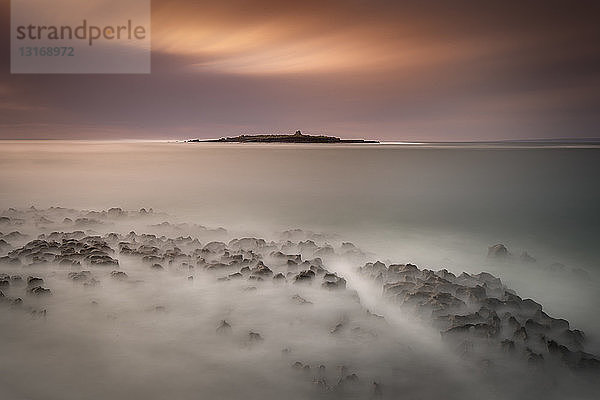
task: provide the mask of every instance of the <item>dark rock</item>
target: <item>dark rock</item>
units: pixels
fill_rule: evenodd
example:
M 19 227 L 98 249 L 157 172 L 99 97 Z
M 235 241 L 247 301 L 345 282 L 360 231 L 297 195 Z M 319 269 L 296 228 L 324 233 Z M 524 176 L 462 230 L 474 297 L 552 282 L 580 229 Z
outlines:
M 306 271 L 302 271 L 294 277 L 295 282 L 310 282 L 315 276 L 316 275 L 314 271 L 310 270 L 304 270 Z
M 525 327 L 521 327 L 516 330 L 515 331 L 513 335 L 513 339 L 518 342 L 526 342 L 528 339 L 528 335 L 527 331 Z
M 44 283 L 44 281 L 42 278 L 30 276 L 27 279 L 27 285 L 30 286 L 38 286 Z
M 340 332 L 344 327 L 344 323 L 342 322 L 338 322 L 335 327 L 330 331 L 331 334 L 335 334 Z
M 256 267 L 251 269 L 250 271 L 252 276 L 256 276 L 263 277 L 272 276 L 273 274 L 272 270 L 265 265 L 261 262 L 259 262 Z
M 496 258 L 500 259 L 508 257 L 510 254 L 507 248 L 502 244 L 495 244 L 497 245 L 490 246 L 488 249 L 488 257 L 492 258 Z
M 128 276 L 125 272 L 121 271 L 113 270 L 110 274 L 111 277 L 115 279 L 122 280 L 127 279 L 128 277 Z
M 79 272 L 72 272 L 68 273 L 68 278 L 74 281 L 83 281 L 87 280 L 91 278 L 91 272 L 89 271 L 83 271 Z
M 250 331 L 248 335 L 249 337 L 249 341 L 252 342 L 261 342 L 264 340 L 260 334 L 252 331 Z
M 216 330 L 217 333 L 222 334 L 227 334 L 231 333 L 232 329 L 231 325 L 225 320 L 221 320 Z
M 39 296 L 44 296 L 51 295 L 51 290 L 47 288 L 45 288 L 41 286 L 33 286 L 28 289 L 28 293 Z

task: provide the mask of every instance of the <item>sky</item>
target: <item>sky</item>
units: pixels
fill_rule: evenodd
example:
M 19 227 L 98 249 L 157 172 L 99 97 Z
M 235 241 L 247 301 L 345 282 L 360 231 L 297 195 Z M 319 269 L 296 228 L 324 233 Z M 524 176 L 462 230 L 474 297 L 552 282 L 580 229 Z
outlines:
M 161 139 L 212 138 L 249 133 L 291 133 L 298 129 L 306 133 L 326 134 L 349 138 L 372 138 L 389 141 L 458 141 L 577 138 L 600 138 L 600 1 L 494 1 L 309 0 L 299 1 L 267 0 L 230 0 L 208 1 L 152 0 L 152 74 L 10 74 L 10 1 L 0 0 L 0 52 L 0 139 Z

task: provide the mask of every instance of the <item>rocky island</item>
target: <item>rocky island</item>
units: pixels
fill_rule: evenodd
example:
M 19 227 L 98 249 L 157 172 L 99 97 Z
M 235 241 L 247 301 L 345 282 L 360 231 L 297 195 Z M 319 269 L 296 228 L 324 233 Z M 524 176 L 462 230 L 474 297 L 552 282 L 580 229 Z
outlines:
M 299 130 L 292 134 L 263 134 L 249 135 L 245 134 L 234 137 L 225 137 L 218 139 L 195 139 L 187 140 L 188 143 L 209 142 L 240 143 L 347 143 L 378 143 L 380 142 L 375 140 L 355 139 L 342 139 L 338 137 L 322 135 L 306 135 Z

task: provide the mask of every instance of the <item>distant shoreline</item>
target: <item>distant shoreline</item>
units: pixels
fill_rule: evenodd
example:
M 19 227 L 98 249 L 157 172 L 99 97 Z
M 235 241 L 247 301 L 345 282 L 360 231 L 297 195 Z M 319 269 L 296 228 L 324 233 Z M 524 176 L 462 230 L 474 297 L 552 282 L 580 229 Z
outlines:
M 376 140 L 358 139 L 343 139 L 338 137 L 321 135 L 310 135 L 302 134 L 300 130 L 293 134 L 266 134 L 246 135 L 246 134 L 234 137 L 224 137 L 217 139 L 194 139 L 186 140 L 187 143 L 215 143 L 213 142 L 222 143 L 290 143 L 313 144 L 317 144 L 321 143 L 328 144 L 334 144 L 338 143 L 347 144 L 365 143 L 376 144 L 381 142 Z

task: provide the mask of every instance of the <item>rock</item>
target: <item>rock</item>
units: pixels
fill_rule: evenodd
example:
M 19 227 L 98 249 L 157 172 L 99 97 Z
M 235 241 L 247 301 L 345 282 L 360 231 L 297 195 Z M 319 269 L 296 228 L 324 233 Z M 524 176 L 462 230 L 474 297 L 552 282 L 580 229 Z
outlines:
M 231 333 L 232 329 L 231 325 L 225 320 L 221 320 L 220 324 L 219 325 L 216 330 L 217 333 L 222 334 L 227 334 Z
M 265 265 L 261 262 L 259 262 L 256 267 L 251 269 L 250 272 L 251 272 L 251 276 L 255 276 L 262 277 L 272 276 L 273 274 L 272 270 Z
M 83 271 L 79 272 L 72 272 L 68 273 L 68 278 L 74 281 L 83 281 L 87 280 L 91 278 L 91 272 L 89 271 Z
M 51 295 L 51 293 L 50 289 L 42 287 L 43 286 L 33 286 L 28 289 L 28 293 L 38 296 L 44 296 Z
M 329 289 L 345 289 L 346 287 L 346 280 L 343 278 L 339 277 L 335 274 L 330 273 L 326 273 L 323 278 L 324 282 L 322 283 L 322 287 Z
M 460 326 L 453 327 L 442 333 L 442 337 L 451 337 L 462 336 L 468 334 L 471 336 L 482 338 L 490 338 L 495 337 L 498 333 L 498 329 L 491 324 L 483 323 L 477 323 L 475 324 L 467 324 Z
M 344 323 L 342 322 L 338 322 L 335 327 L 330 331 L 331 334 L 335 334 L 340 332 L 344 327 Z
M 156 271 L 160 271 L 164 270 L 163 266 L 161 264 L 155 263 L 151 266 L 151 270 L 152 269 Z
M 27 280 L 27 285 L 30 286 L 38 286 L 44 283 L 44 280 L 41 278 L 37 277 L 29 276 Z
M 488 250 L 488 257 L 491 258 L 495 258 L 500 259 L 507 258 L 510 254 L 507 249 L 505 245 L 501 244 L 496 244 L 494 245 L 489 247 Z
M 257 342 L 261 342 L 264 340 L 260 334 L 252 331 L 250 331 L 248 335 L 249 337 L 249 341 L 252 342 L 256 343 Z
M 516 330 L 515 331 L 513 335 L 513 340 L 522 342 L 526 342 L 527 341 L 529 336 L 525 327 L 521 327 Z
M 121 271 L 113 270 L 110 274 L 111 277 L 118 280 L 123 280 L 128 278 L 128 276 L 125 272 Z
M 315 276 L 316 275 L 314 271 L 310 270 L 304 270 L 306 271 L 302 271 L 296 275 L 294 279 L 295 283 L 297 283 L 310 282 Z

